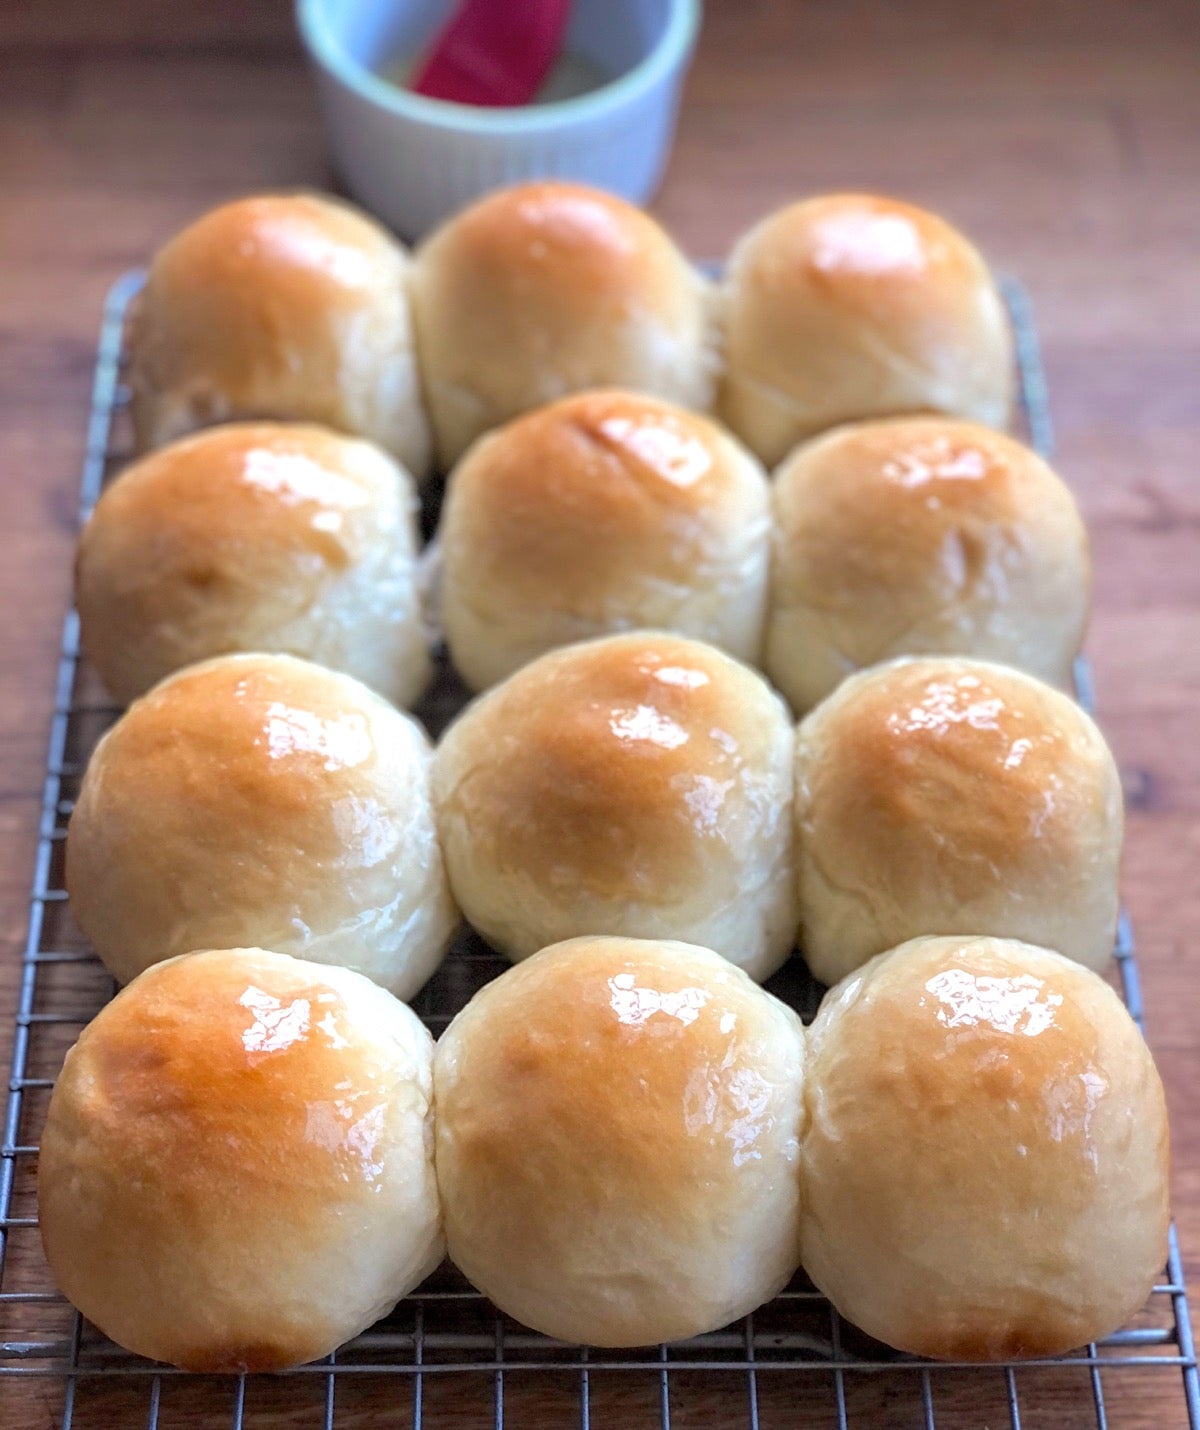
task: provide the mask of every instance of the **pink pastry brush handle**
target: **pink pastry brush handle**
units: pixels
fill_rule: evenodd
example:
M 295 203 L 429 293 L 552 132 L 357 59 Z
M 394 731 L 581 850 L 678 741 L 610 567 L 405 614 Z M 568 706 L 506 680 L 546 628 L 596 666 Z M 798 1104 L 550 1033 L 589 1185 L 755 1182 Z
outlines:
M 421 95 L 466 104 L 485 106 L 517 106 L 529 103 L 543 84 L 561 50 L 571 0 L 462 0 L 437 38 L 428 57 L 418 68 L 410 88 Z

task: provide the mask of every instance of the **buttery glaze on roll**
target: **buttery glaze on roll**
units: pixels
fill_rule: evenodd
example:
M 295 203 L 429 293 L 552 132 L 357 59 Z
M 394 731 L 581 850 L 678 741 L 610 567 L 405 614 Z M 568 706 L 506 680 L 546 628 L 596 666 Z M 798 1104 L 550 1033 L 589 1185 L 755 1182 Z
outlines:
M 401 997 L 412 997 L 440 962 L 457 922 L 436 838 L 429 791 L 430 744 L 420 726 L 354 679 L 288 656 L 236 655 L 181 670 L 135 702 L 95 748 L 67 832 L 66 880 L 73 914 L 109 970 L 124 983 L 158 960 L 205 947 L 259 946 L 360 971 Z
M 213 209 L 171 239 L 154 257 L 145 288 L 136 300 L 129 339 L 131 404 L 138 450 L 145 451 L 202 427 L 231 420 L 263 418 L 320 423 L 376 442 L 401 460 L 419 481 L 429 471 L 430 439 L 420 394 L 407 287 L 410 263 L 405 249 L 369 216 L 331 196 L 283 192 L 244 198 Z
M 800 723 L 796 743 L 796 806 L 801 948 L 813 974 L 832 984 L 876 954 L 906 940 L 928 934 L 986 933 L 1039 943 L 1099 970 L 1112 952 L 1118 908 L 1118 876 L 1123 830 L 1122 794 L 1115 762 L 1095 722 L 1067 696 L 1016 670 L 983 662 L 931 657 L 898 660 L 855 675 Z
M 644 391 L 692 408 L 707 409 L 713 398 L 717 369 L 710 288 L 653 218 L 615 196 L 577 184 L 539 181 L 490 194 L 444 223 L 416 251 L 412 285 L 414 318 L 423 383 L 441 466 L 448 470 L 477 436 L 526 410 L 577 391 L 610 385 Z
M 1087 535 L 1073 497 L 1047 464 L 1034 451 L 1000 432 L 958 419 L 911 416 L 844 426 L 797 449 L 776 472 L 773 484 L 774 550 L 765 664 L 768 675 L 799 712 L 809 710 L 855 670 L 904 654 L 944 653 L 1001 661 L 1067 689 L 1087 621 L 1090 581 Z
M 555 941 L 589 933 L 680 939 L 712 947 L 761 981 L 781 965 L 792 946 L 795 923 L 791 817 L 793 732 L 783 704 L 759 676 L 710 646 L 665 634 L 642 632 L 581 643 L 543 656 L 473 703 L 444 736 L 436 753 L 433 787 L 439 834 L 452 889 L 468 920 L 489 942 L 516 961 Z
M 637 628 L 664 629 L 708 641 L 750 664 L 760 660 L 769 555 L 770 503 L 766 474 L 753 456 L 712 422 L 651 397 L 618 390 L 571 396 L 516 419 L 475 444 L 452 474 L 440 530 L 443 556 L 442 617 L 452 658 L 469 685 L 478 690 L 492 684 L 549 649 L 586 638 Z
M 683 943 L 582 937 L 548 948 L 483 988 L 443 1033 L 435 1054 L 436 1166 L 450 1256 L 469 1279 L 509 1315 L 547 1335 L 600 1346 L 643 1345 L 712 1331 L 751 1311 L 782 1289 L 797 1267 L 804 1030 L 795 1014 L 715 953 Z
M 798 443 L 829 427 L 863 418 L 934 411 L 1002 427 L 1008 422 L 1012 396 L 1013 349 L 1002 299 L 982 257 L 963 235 L 937 216 L 912 205 L 868 194 L 833 194 L 795 203 L 769 216 L 742 238 L 731 257 L 724 286 L 725 366 L 717 412 L 768 466 L 776 465 Z
M 399 705 L 412 703 L 427 683 L 431 667 L 422 631 L 416 572 L 415 491 L 408 473 L 372 444 L 313 425 L 256 423 L 215 427 L 155 451 L 129 467 L 103 493 L 80 538 L 76 564 L 77 597 L 84 648 L 110 691 L 125 704 L 177 669 L 211 657 L 239 651 L 283 652 L 308 658 L 355 676 Z
M 1142 1307 L 1165 1263 L 1168 1231 L 1168 1132 L 1162 1086 L 1144 1040 L 1118 998 L 1097 975 L 1050 952 L 1013 941 L 983 938 L 917 939 L 873 961 L 830 992 L 809 1032 L 802 1159 L 802 1260 L 809 1275 L 846 1318 L 897 1349 L 937 1358 L 986 1361 L 1059 1355 L 1118 1330 Z
M 130 1351 L 196 1372 L 273 1371 L 322 1357 L 384 1315 L 438 1264 L 443 1250 L 433 1157 L 432 1040 L 411 1010 L 358 974 L 256 949 L 203 951 L 156 965 L 141 976 L 98 1014 L 69 1053 L 50 1102 L 38 1167 L 40 1225 L 46 1255 L 60 1289 L 104 1333 Z

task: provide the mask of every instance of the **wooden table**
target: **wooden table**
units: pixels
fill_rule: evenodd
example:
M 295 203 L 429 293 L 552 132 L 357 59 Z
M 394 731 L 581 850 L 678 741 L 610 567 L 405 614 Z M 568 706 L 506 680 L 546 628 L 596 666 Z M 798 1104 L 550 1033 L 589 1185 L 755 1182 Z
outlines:
M 1094 539 L 1097 606 L 1089 642 L 1100 685 L 1100 715 L 1125 772 L 1130 811 L 1125 887 L 1139 934 L 1151 1041 L 1168 1086 L 1175 1140 L 1174 1199 L 1191 1280 L 1200 1285 L 1200 1064 L 1196 957 L 1188 948 L 1200 925 L 1200 546 L 1200 7 L 1191 0 L 1047 0 L 1039 5 L 871 0 L 711 0 L 671 171 L 655 208 L 695 255 L 721 255 L 747 223 L 790 196 L 837 187 L 880 188 L 943 210 L 1032 291 L 1044 336 L 1063 471 L 1082 499 Z M 111 280 L 200 210 L 241 190 L 328 182 L 314 100 L 284 0 L 200 0 L 185 7 L 144 0 L 48 0 L 0 10 L 0 527 L 7 545 L 0 568 L 6 629 L 0 652 L 0 1014 L 7 1025 L 21 943 L 59 624 L 67 593 L 83 420 L 101 299 Z M 1115 1425 L 1181 1425 L 1176 1388 L 1159 1372 L 1109 1399 Z M 764 1392 L 763 1425 L 830 1424 L 827 1398 Z M 938 1407 L 941 1425 L 999 1424 L 1003 1411 L 965 1382 Z M 742 1403 L 699 1391 L 678 1409 L 675 1424 L 742 1424 Z M 0 1422 L 14 1428 L 57 1424 L 46 1391 L 0 1396 Z M 861 1423 L 892 1426 L 921 1422 L 916 1404 L 863 1391 Z M 1047 1395 L 1025 1417 L 1029 1425 L 1095 1424 L 1073 1401 Z M 561 1405 L 516 1397 L 510 1424 L 559 1424 Z M 364 1389 L 341 1424 L 394 1424 L 391 1411 Z M 442 1390 L 427 1408 L 457 1425 L 488 1423 Z M 622 1399 L 622 1426 L 658 1423 L 650 1397 Z M 246 1423 L 319 1423 L 312 1394 L 301 1417 L 278 1410 Z M 184 1395 L 164 1404 L 163 1425 L 185 1410 Z M 77 1423 L 124 1423 L 112 1417 L 81 1410 Z

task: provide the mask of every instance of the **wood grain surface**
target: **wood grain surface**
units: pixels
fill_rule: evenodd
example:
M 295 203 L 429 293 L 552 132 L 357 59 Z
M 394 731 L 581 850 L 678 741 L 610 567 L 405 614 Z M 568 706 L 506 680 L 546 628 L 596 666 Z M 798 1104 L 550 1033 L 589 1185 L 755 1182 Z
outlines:
M 1200 1286 L 1200 967 L 1192 943 L 1200 931 L 1200 268 L 1200 7 L 1191 0 L 989 0 L 900 4 L 879 0 L 710 0 L 672 166 L 654 208 L 696 256 L 722 256 L 745 225 L 788 197 L 835 187 L 880 188 L 944 211 L 1031 290 L 1044 340 L 1063 473 L 1081 497 L 1094 542 L 1097 605 L 1089 639 L 1104 725 L 1124 770 L 1130 810 L 1124 889 L 1137 927 L 1151 1041 L 1167 1084 L 1174 1132 L 1174 1200 L 1188 1271 Z M 102 297 L 112 280 L 205 206 L 250 188 L 329 183 L 314 98 L 285 1 L 42 0 L 0 6 L 0 577 L 4 614 L 0 672 L 0 1048 L 6 1063 L 61 616 L 67 598 L 84 415 Z M 1185 1423 L 1174 1375 L 1126 1370 L 1105 1375 L 1111 1426 L 1172 1429 Z M 1095 1426 L 1087 1380 L 1031 1371 L 1021 1376 L 1023 1427 Z M 834 1425 L 827 1377 L 760 1378 L 762 1426 Z M 939 1426 L 1009 1425 L 1000 1374 L 939 1380 Z M 410 1424 L 409 1391 L 367 1375 L 339 1391 L 338 1426 Z M 916 1381 L 854 1385 L 848 1423 L 883 1427 L 925 1424 Z M 491 1425 L 491 1384 L 441 1379 L 426 1390 L 425 1425 Z M 323 1385 L 256 1387 L 246 1426 L 320 1425 Z M 745 1425 L 745 1392 L 696 1377 L 674 1403 L 676 1426 Z M 512 1377 L 507 1422 L 517 1428 L 575 1423 L 573 1391 Z M 632 1427 L 659 1423 L 653 1376 L 612 1381 L 593 1405 L 593 1424 Z M 0 1425 L 12 1429 L 58 1425 L 62 1390 L 49 1382 L 0 1383 Z M 102 1387 L 80 1392 L 76 1426 L 144 1424 L 146 1414 Z M 172 1382 L 163 1398 L 160 1425 L 198 1424 L 205 1384 Z

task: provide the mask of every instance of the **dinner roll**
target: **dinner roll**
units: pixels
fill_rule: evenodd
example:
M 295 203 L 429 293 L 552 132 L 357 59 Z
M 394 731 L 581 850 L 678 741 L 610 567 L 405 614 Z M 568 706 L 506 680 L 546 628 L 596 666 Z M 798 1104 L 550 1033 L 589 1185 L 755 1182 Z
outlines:
M 608 632 L 656 627 L 703 639 L 752 664 L 760 660 L 769 554 L 769 488 L 764 470 L 744 448 L 709 421 L 655 399 L 627 392 L 605 391 L 572 396 L 516 419 L 478 442 L 453 472 L 442 520 L 442 618 L 453 661 L 471 687 L 487 687 L 551 648 Z
M 416 575 L 415 492 L 409 475 L 379 448 L 316 426 L 257 423 L 215 427 L 151 453 L 122 473 L 103 493 L 80 539 L 76 567 L 77 600 L 85 650 L 111 692 L 126 703 L 181 666 L 234 651 L 281 651 L 309 658 L 354 675 L 400 705 L 414 701 L 429 680 L 430 664 L 422 631 Z
M 990 663 L 948 658 L 899 659 L 851 678 L 801 722 L 796 741 L 796 819 L 802 952 L 816 978 L 830 984 L 896 943 L 926 934 L 991 934 L 1034 941 L 1097 969 L 1108 961 L 1114 942 L 1123 823 L 1122 795 L 1116 764 L 1092 718 L 1065 695 L 1021 672 Z
M 416 252 L 412 279 L 413 311 L 423 381 L 439 460 L 447 470 L 479 434 L 526 410 L 577 390 L 617 385 L 651 393 L 693 408 L 708 408 L 714 395 L 716 367 L 710 288 L 653 218 L 614 196 L 576 184 L 539 181 L 490 194 L 447 221 Z
M 875 1337 L 901 1350 L 942 1359 L 988 1360 L 1057 1355 L 1113 1332 L 1142 1307 L 1167 1258 L 1168 1133 L 1162 1085 L 1144 1040 L 1114 993 L 1097 975 L 1048 951 L 1002 938 L 920 938 L 881 956 L 831 991 L 810 1031 L 802 1154 L 802 1258 L 810 1277 L 844 1316 Z
M 761 981 L 781 965 L 792 945 L 795 928 L 791 822 L 793 732 L 781 701 L 757 674 L 705 644 L 663 634 L 642 632 L 590 641 L 545 655 L 472 704 L 443 737 L 435 758 L 433 786 L 439 832 L 452 889 L 467 918 L 488 941 L 516 961 L 555 941 L 587 933 L 683 939 L 712 947 Z
M 358 974 L 252 948 L 201 952 L 170 960 L 148 970 L 97 1015 L 70 1052 L 51 1099 L 39 1159 L 39 1211 L 45 1253 L 60 1288 L 86 1317 L 127 1350 L 197 1372 L 271 1371 L 322 1357 L 381 1317 L 438 1264 L 443 1250 L 433 1160 L 432 1039 L 411 1010 Z
M 798 1169 L 805 1035 L 797 1015 L 712 951 L 682 943 L 591 936 L 549 947 L 480 990 L 441 1037 L 435 1054 L 436 1160 L 449 1255 L 470 1280 L 510 1316 L 552 1337 L 601 1346 L 632 1346 L 682 1338 L 719 1328 L 753 1309 L 782 1289 L 798 1265 Z
M 291 192 L 243 198 L 212 210 L 171 239 L 154 257 L 145 288 L 136 300 L 129 339 L 131 406 L 138 448 L 144 451 L 204 426 L 243 417 L 312 421 L 373 440 L 397 456 L 419 480 L 429 471 L 429 426 L 421 404 L 407 289 L 409 262 L 405 249 L 367 215 L 330 196 Z
M 428 788 L 430 748 L 422 728 L 354 679 L 288 656 L 234 655 L 192 666 L 167 679 L 135 703 L 99 743 L 84 776 L 69 828 L 65 874 L 72 912 L 111 973 L 124 983 L 157 961 L 200 948 L 254 945 L 358 970 L 405 999 L 417 991 L 440 961 L 457 922 L 437 843 Z
M 1002 299 L 982 257 L 966 238 L 938 216 L 908 204 L 865 194 L 835 194 L 793 204 L 771 215 L 744 236 L 732 254 L 723 291 L 726 363 L 718 410 L 726 422 L 769 466 L 778 463 L 796 443 L 840 422 L 883 415 L 931 411 L 961 416 L 999 427 L 1007 424 L 1011 402 L 1013 351 Z
M 1070 491 L 1038 455 L 1010 437 L 974 423 L 938 417 L 908 417 L 844 426 L 799 448 L 778 468 L 773 487 L 775 544 L 765 663 L 769 676 L 800 712 L 812 707 L 855 670 L 901 654 L 940 653 L 970 655 L 1018 666 L 1056 685 L 1068 687 L 1087 619 L 1090 579 L 1086 531 Z

